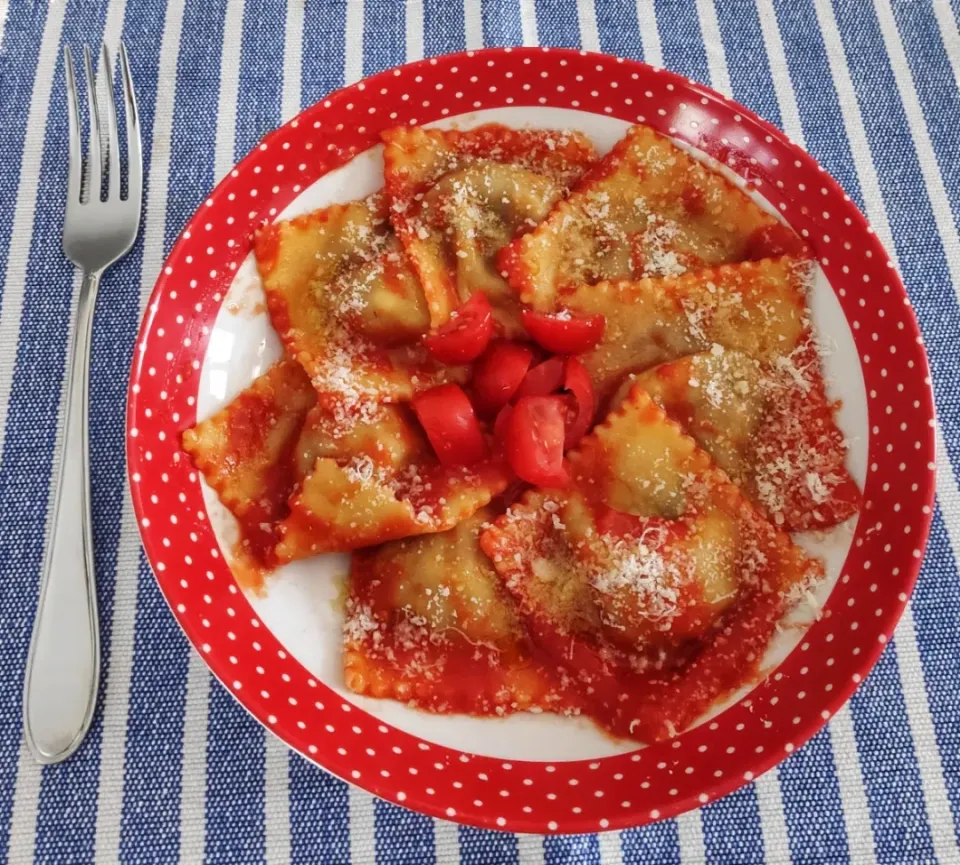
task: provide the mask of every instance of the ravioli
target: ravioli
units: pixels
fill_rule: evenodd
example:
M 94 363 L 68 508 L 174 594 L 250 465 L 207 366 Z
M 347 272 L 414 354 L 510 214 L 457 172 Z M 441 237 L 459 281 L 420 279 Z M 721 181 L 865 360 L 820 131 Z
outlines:
M 771 364 L 780 362 L 810 338 L 810 324 L 806 298 L 813 272 L 811 261 L 787 257 L 722 266 L 676 277 L 610 282 L 575 288 L 563 295 L 563 305 L 575 314 L 604 314 L 606 323 L 603 339 L 597 347 L 581 357 L 601 398 L 609 397 L 628 372 L 642 371 L 654 365 L 710 349 L 715 343 Z
M 846 447 L 842 434 L 834 422 L 832 408 L 822 390 L 819 376 L 810 373 L 820 364 L 809 342 L 799 354 L 795 352 L 788 368 L 765 364 L 746 355 L 717 346 L 710 352 L 692 355 L 633 376 L 624 385 L 638 384 L 707 451 L 724 471 L 774 523 L 790 531 L 831 527 L 853 515 L 859 507 L 860 494 L 845 465 Z M 799 382 L 793 373 L 801 370 Z
M 440 367 L 431 360 L 420 342 L 429 325 L 427 306 L 416 275 L 409 269 L 401 246 L 390 226 L 381 194 L 363 200 L 330 207 L 263 227 L 255 236 L 254 249 L 266 296 L 271 319 L 290 357 L 298 361 L 309 375 L 321 404 L 345 427 L 358 420 L 370 420 L 378 403 L 408 400 L 416 393 L 444 380 L 462 378 L 464 370 Z
M 534 228 L 596 157 L 592 146 L 580 133 L 546 130 L 515 130 L 492 123 L 469 131 L 399 127 L 383 132 L 386 193 L 390 204 L 390 217 L 422 281 L 433 327 L 440 325 L 475 291 L 484 291 L 493 306 L 495 318 L 506 336 L 522 335 L 516 298 L 495 262 L 501 249 L 517 236 Z
M 320 553 L 351 550 L 391 540 L 449 529 L 481 508 L 506 487 L 511 474 L 497 458 L 469 466 L 441 466 L 407 405 L 381 404 L 367 421 L 356 422 L 346 435 L 329 414 L 312 414 L 297 444 L 297 459 L 301 470 L 315 460 L 290 502 L 290 514 L 280 525 L 276 556 L 281 563 Z
M 756 679 L 767 646 L 784 613 L 822 577 L 823 568 L 794 545 L 784 530 L 828 527 L 856 512 L 860 495 L 845 466 L 846 447 L 827 394 L 806 298 L 815 266 L 801 241 L 732 184 L 650 129 L 635 128 L 601 161 L 579 133 L 487 126 L 468 131 L 400 127 L 384 132 L 385 191 L 260 228 L 253 243 L 270 315 L 287 355 L 224 409 L 183 434 L 183 447 L 241 525 L 237 564 L 255 563 L 256 574 L 317 553 L 351 552 L 351 573 L 343 632 L 345 685 L 357 694 L 395 699 L 425 711 L 493 716 L 525 711 L 589 715 L 614 735 L 652 742 L 679 734 L 719 700 Z M 581 357 L 606 417 L 566 457 L 570 480 L 563 489 L 527 488 L 510 470 L 502 453 L 508 446 L 519 470 L 519 420 L 486 459 L 466 467 L 441 464 L 409 402 L 438 383 L 468 381 L 471 367 L 442 365 L 426 351 L 424 340 L 478 290 L 491 301 L 500 339 L 527 339 L 520 317 L 525 305 L 561 318 L 602 315 L 606 324 L 600 343 Z M 589 403 L 571 374 L 571 403 Z
M 293 456 L 306 417 L 317 399 L 306 374 L 296 361 L 284 360 L 270 368 L 222 410 L 183 433 L 182 445 L 226 507 L 235 515 L 241 527 L 241 549 L 260 565 L 273 565 L 278 523 L 288 515 L 287 501 L 297 482 Z
M 572 483 L 567 490 L 532 490 L 481 536 L 481 544 L 528 618 L 529 628 L 542 648 L 576 672 L 587 711 L 614 733 L 644 740 L 667 738 L 683 730 L 714 703 L 750 679 L 777 624 L 793 598 L 822 576 L 822 569 L 760 515 L 732 483 L 639 386 L 634 386 L 626 400 L 570 455 Z
M 555 309 L 558 293 L 569 287 L 612 280 L 678 276 L 690 270 L 725 263 L 757 259 L 802 251 L 803 245 L 795 235 L 719 174 L 711 171 L 665 137 L 644 126 L 634 126 L 537 228 L 514 241 L 500 256 L 500 266 L 522 301 L 546 313 Z
M 514 600 L 504 587 L 477 540 L 484 525 L 498 512 L 486 507 L 447 532 L 396 541 L 353 554 L 344 633 L 344 669 L 346 686 L 357 693 L 396 699 L 424 710 L 482 715 L 503 715 L 522 710 L 576 711 L 577 700 L 560 668 L 535 660 Z

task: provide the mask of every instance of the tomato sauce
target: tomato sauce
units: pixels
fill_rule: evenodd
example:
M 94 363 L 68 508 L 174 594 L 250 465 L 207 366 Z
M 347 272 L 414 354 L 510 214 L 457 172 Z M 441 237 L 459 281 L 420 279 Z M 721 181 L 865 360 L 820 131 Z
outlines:
M 454 637 L 443 650 L 433 649 L 434 657 L 407 650 L 393 648 L 390 660 L 376 652 L 362 652 L 358 646 L 348 651 L 346 685 L 355 692 L 378 697 L 394 698 L 423 710 L 439 714 L 464 714 L 478 716 L 500 716 L 533 709 L 565 714 L 580 714 L 583 710 L 580 695 L 565 683 L 556 664 L 539 662 L 531 655 L 518 654 L 511 658 L 501 657 L 499 653 L 479 650 L 460 637 Z M 413 675 L 402 671 L 431 664 L 435 665 L 432 673 Z
M 783 542 L 770 532 L 770 564 L 758 579 L 758 586 L 740 588 L 737 598 L 700 637 L 668 637 L 642 647 L 625 645 L 598 632 L 574 631 L 535 610 L 528 611 L 524 622 L 534 642 L 534 655 L 542 665 L 557 664 L 575 684 L 582 701 L 581 710 L 614 736 L 654 742 L 676 736 L 719 701 L 761 678 L 760 664 L 765 650 L 787 608 L 784 591 L 790 581 L 781 574 L 798 574 Z M 600 517 L 597 529 L 630 536 L 659 523 L 673 533 L 676 528 L 672 521 L 650 521 L 610 511 Z
M 278 262 L 281 244 L 280 231 L 279 227 L 274 224 L 267 224 L 254 234 L 254 250 L 260 272 L 265 277 L 274 271 Z
M 715 628 L 708 639 L 691 642 L 668 658 L 664 670 L 641 675 L 623 671 L 598 683 L 596 687 L 597 700 L 588 708 L 591 715 L 614 735 L 646 741 L 656 741 L 673 737 L 687 728 L 714 705 L 737 690 L 758 680 L 760 661 L 778 622 L 784 613 L 784 602 L 775 593 L 751 595 L 740 602 Z
M 441 175 L 478 160 L 515 165 L 549 178 L 577 196 L 623 191 L 604 184 L 616 176 L 615 184 L 644 184 L 635 203 L 642 217 L 590 213 L 572 230 L 595 244 L 583 270 L 564 268 L 561 252 L 545 244 L 546 256 L 529 255 L 549 226 L 522 226 L 496 259 L 512 303 L 534 299 L 543 272 L 558 271 L 547 300 L 553 302 L 570 285 L 596 281 L 583 275 L 605 258 L 628 261 L 623 277 L 636 280 L 648 274 L 695 268 L 723 252 L 722 262 L 804 253 L 805 244 L 780 223 L 744 229 L 724 246 L 701 230 L 716 192 L 692 169 L 680 179 L 650 161 L 644 136 L 623 138 L 599 163 L 590 143 L 580 134 L 513 129 L 493 124 L 465 132 L 399 128 L 386 132 L 386 196 L 366 200 L 377 211 L 376 236 L 393 244 L 387 251 L 355 240 L 327 282 L 347 299 L 318 298 L 313 279 L 291 291 L 267 291 L 269 312 L 296 365 L 301 363 L 319 392 L 319 406 L 347 429 L 357 420 L 371 424 L 370 438 L 325 462 L 311 457 L 312 473 L 298 463 L 299 428 L 278 447 L 269 440 L 279 412 L 272 393 L 238 399 L 231 407 L 228 444 L 218 469 L 245 494 L 241 501 L 224 499 L 240 522 L 239 565 L 253 583 L 281 561 L 326 550 L 353 550 L 349 608 L 345 628 L 345 682 L 355 692 L 400 700 L 430 712 L 495 716 L 529 709 L 588 715 L 612 735 L 652 742 L 675 736 L 721 699 L 758 677 L 761 657 L 786 608 L 786 591 L 802 579 L 809 563 L 764 521 L 701 453 L 683 466 L 687 482 L 657 499 L 639 489 L 623 493 L 661 516 L 639 516 L 610 508 L 615 484 L 625 485 L 596 441 L 564 460 L 564 434 L 571 435 L 566 404 L 552 426 L 559 471 L 530 474 L 536 451 L 506 466 L 503 442 L 487 456 L 488 439 L 474 418 L 476 444 L 457 461 L 446 454 L 440 435 L 400 456 L 377 454 L 406 443 L 382 442 L 364 408 L 388 399 L 410 400 L 439 381 L 463 381 L 471 374 L 462 357 L 477 358 L 491 336 L 466 349 L 434 340 L 429 357 L 415 313 L 372 324 L 363 284 L 375 280 L 394 305 L 417 302 L 415 266 L 423 283 L 421 300 L 436 327 L 456 308 L 458 263 L 449 249 L 436 268 L 413 249 L 427 227 L 441 238 L 453 232 L 448 211 L 464 206 L 456 195 L 425 212 L 424 194 Z M 459 572 L 452 570 L 437 627 L 402 601 L 413 577 L 402 567 L 373 567 L 383 543 L 453 528 L 514 481 L 514 472 L 554 492 L 581 496 L 589 528 L 573 567 L 587 568 L 602 543 L 642 546 L 651 531 L 657 566 L 676 568 L 697 530 L 693 524 L 711 508 L 735 525 L 728 536 L 719 528 L 718 557 L 736 543 L 735 588 L 715 603 L 689 568 L 664 589 L 634 560 L 637 598 L 624 603 L 605 571 L 574 571 L 597 619 L 585 623 L 578 618 L 584 607 L 571 604 L 555 619 L 516 592 L 510 578 L 484 558 L 498 592 L 497 610 L 511 609 L 515 624 L 487 639 L 471 597 L 457 595 Z M 841 457 L 837 483 L 816 517 L 828 525 L 857 510 L 860 493 L 842 465 L 843 448 L 824 389 L 819 385 L 787 394 L 783 425 L 767 424 L 762 432 L 781 447 Z M 486 414 L 493 413 L 563 355 L 584 353 L 602 338 L 603 328 L 566 314 L 557 318 L 555 306 L 517 330 L 558 355 L 527 372 L 534 352 L 520 347 L 522 368 L 514 382 L 492 387 Z M 290 264 L 280 225 L 267 225 L 253 237 L 258 266 L 265 280 Z M 697 408 L 688 398 L 688 374 L 664 372 L 671 417 L 690 428 Z M 665 204 L 671 227 L 690 231 L 651 237 L 646 204 Z M 567 386 L 592 420 L 593 386 L 585 370 L 582 388 L 558 379 L 547 392 Z M 293 219 L 293 229 L 321 230 L 345 205 Z M 635 425 L 664 423 L 663 411 L 650 400 L 636 407 Z M 403 378 L 400 395 L 367 384 L 377 378 Z M 660 619 L 642 604 L 665 595 L 672 605 Z M 800 494 L 784 510 L 800 521 L 809 501 Z M 745 535 L 761 563 L 745 577 Z M 593 238 L 594 223 L 609 218 L 629 225 L 618 234 L 607 225 Z M 374 473 L 357 480 L 356 459 L 372 463 Z M 452 413 L 448 404 L 435 411 L 440 432 Z M 526 406 L 516 402 L 505 426 L 511 428 Z M 557 506 L 545 515 L 544 525 L 558 527 Z M 612 554 L 601 562 L 607 569 L 624 564 Z M 388 217 L 404 244 L 386 234 Z M 310 509 L 310 477 L 320 480 Z M 530 436 L 542 450 L 547 434 Z M 461 325 L 438 336 L 463 335 Z M 430 279 L 450 295 L 441 299 Z M 532 551 L 518 546 L 517 561 Z M 797 363 L 818 362 L 814 352 Z M 715 566 L 721 586 L 727 572 Z M 537 431 L 529 419 L 523 434 Z
M 583 702 L 565 674 L 553 659 L 540 655 L 522 628 L 515 626 L 493 635 L 471 626 L 477 612 L 469 608 L 469 600 L 449 588 L 441 603 L 452 621 L 461 626 L 443 627 L 440 621 L 429 622 L 409 608 L 398 606 L 407 581 L 417 579 L 402 565 L 382 566 L 375 550 L 356 553 L 353 558 L 345 655 L 346 683 L 354 692 L 397 699 L 429 712 L 498 716 L 531 709 L 572 714 L 580 712 Z M 501 587 L 492 614 L 502 616 L 513 608 L 513 602 Z M 488 578 L 498 581 L 492 571 Z
M 765 258 L 774 258 L 783 255 L 803 255 L 806 251 L 806 246 L 794 232 L 779 222 L 756 229 L 748 238 L 744 255 L 746 260 L 759 260 Z

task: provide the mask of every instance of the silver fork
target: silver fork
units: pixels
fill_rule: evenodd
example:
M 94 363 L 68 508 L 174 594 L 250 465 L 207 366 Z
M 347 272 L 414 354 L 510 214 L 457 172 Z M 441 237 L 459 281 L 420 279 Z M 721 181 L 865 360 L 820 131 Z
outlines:
M 90 49 L 85 47 L 84 56 L 89 114 L 89 149 L 84 173 L 76 81 L 72 53 L 67 45 L 64 51 L 69 120 L 69 165 L 63 247 L 68 258 L 82 270 L 76 325 L 66 373 L 68 383 L 66 417 L 52 520 L 24 686 L 24 728 L 27 745 L 39 763 L 56 763 L 72 755 L 83 741 L 93 718 L 99 679 L 99 641 L 91 516 L 88 441 L 88 377 L 92 320 L 98 284 L 105 270 L 131 248 L 137 235 L 141 209 L 142 183 L 141 143 L 135 96 L 126 50 L 121 43 L 120 51 L 127 134 L 127 197 L 121 199 L 121 163 L 111 61 L 104 45 L 102 61 L 109 94 L 106 103 L 106 154 L 101 152 L 101 121 L 97 103 L 96 82 Z M 100 200 L 103 181 L 107 184 L 107 200 Z

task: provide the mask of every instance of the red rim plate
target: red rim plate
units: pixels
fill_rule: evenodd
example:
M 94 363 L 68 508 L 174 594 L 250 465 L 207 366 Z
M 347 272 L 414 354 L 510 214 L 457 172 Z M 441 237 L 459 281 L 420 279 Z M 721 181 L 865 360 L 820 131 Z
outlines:
M 141 327 L 129 383 L 126 439 L 130 488 L 146 554 L 174 616 L 217 678 L 251 714 L 292 748 L 334 774 L 394 803 L 456 822 L 520 832 L 587 832 L 635 826 L 675 815 L 723 796 L 775 765 L 817 732 L 870 671 L 900 618 L 919 570 L 928 531 L 934 490 L 934 418 L 927 363 L 907 295 L 891 261 L 866 221 L 835 181 L 805 152 L 753 113 L 698 83 L 635 61 L 571 50 L 507 48 L 448 55 L 389 70 L 332 94 L 265 138 L 218 186 L 187 225 L 162 269 Z M 179 446 L 180 432 L 195 423 L 198 384 L 208 336 L 236 270 L 250 250 L 253 229 L 274 217 L 314 181 L 378 142 L 380 129 L 509 105 L 571 108 L 647 125 L 705 151 L 758 189 L 812 246 L 835 292 L 855 338 L 867 394 L 870 435 L 864 507 L 846 564 L 821 616 L 777 671 L 749 695 L 716 718 L 670 742 L 600 760 L 546 763 L 502 760 L 441 747 L 382 723 L 315 680 L 262 623 L 239 590 L 206 515 L 198 474 Z

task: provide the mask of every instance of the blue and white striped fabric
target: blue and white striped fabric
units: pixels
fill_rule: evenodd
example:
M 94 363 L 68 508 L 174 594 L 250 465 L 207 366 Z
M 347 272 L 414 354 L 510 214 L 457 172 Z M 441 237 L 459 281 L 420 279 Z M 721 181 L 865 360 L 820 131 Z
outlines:
M 960 0 L 612 0 L 87 0 L 0 0 L 0 644 L 0 859 L 13 862 L 156 862 L 517 863 L 960 863 L 960 397 Z M 170 617 L 140 550 L 122 465 L 125 385 L 139 313 L 175 234 L 215 182 L 260 136 L 333 88 L 406 60 L 467 48 L 538 43 L 601 50 L 666 66 L 732 95 L 800 141 L 846 187 L 896 259 L 918 313 L 931 359 L 939 415 L 938 498 L 930 546 L 913 603 L 877 668 L 831 725 L 780 767 L 727 798 L 675 820 L 617 834 L 544 839 L 459 828 L 373 800 L 291 754 L 261 729 L 211 678 Z M 103 655 L 102 701 L 91 735 L 73 761 L 40 770 L 21 742 L 20 693 L 44 550 L 68 337 L 78 281 L 59 251 L 66 169 L 66 118 L 61 46 L 123 39 L 130 51 L 142 114 L 147 192 L 143 230 L 135 248 L 105 279 L 97 312 L 92 367 L 91 443 Z

